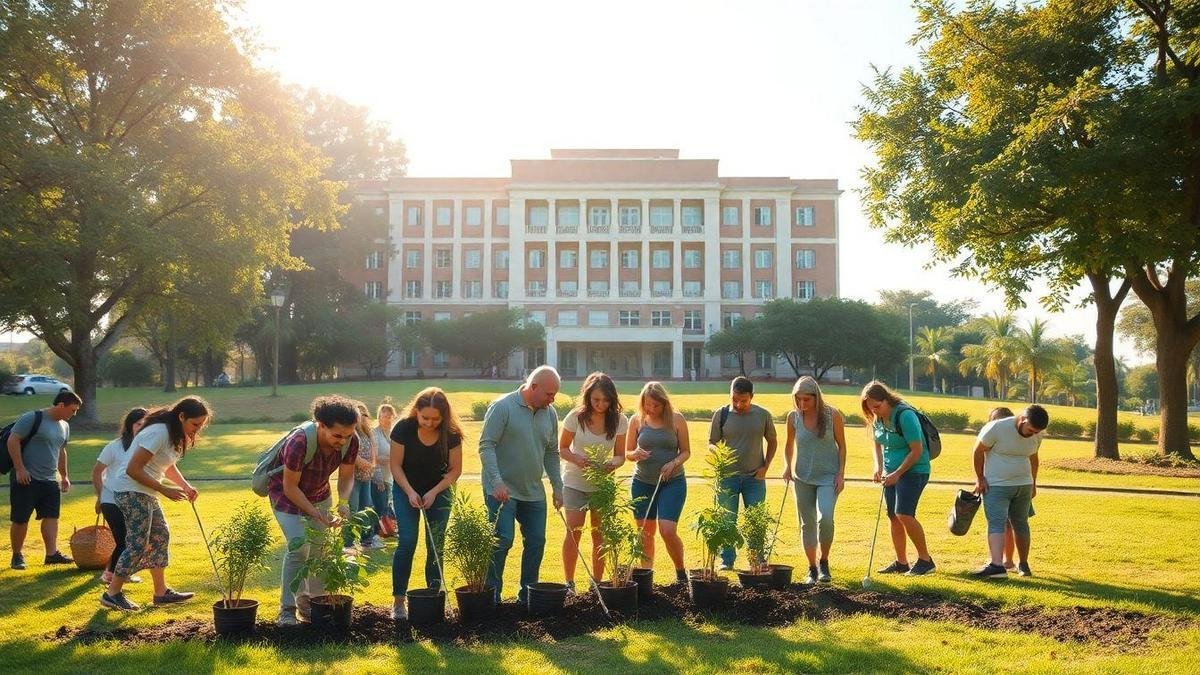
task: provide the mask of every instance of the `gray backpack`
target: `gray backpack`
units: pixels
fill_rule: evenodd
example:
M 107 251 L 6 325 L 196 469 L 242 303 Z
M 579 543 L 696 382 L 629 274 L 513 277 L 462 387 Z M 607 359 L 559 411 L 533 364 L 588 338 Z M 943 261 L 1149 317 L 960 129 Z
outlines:
M 251 488 L 257 496 L 267 496 L 271 478 L 282 473 L 284 468 L 280 459 L 280 454 L 287 441 L 297 432 L 304 432 L 307 444 L 303 463 L 305 467 L 312 461 L 318 451 L 317 426 L 315 422 L 310 421 L 301 424 L 294 428 L 286 434 L 267 450 L 261 454 L 251 476 Z M 352 439 L 340 448 L 341 458 L 344 460 L 350 446 Z

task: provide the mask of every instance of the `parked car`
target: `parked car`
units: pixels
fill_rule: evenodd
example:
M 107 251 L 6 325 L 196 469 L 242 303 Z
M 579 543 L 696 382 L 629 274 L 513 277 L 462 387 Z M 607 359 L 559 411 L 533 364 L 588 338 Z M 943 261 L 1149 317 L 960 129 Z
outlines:
M 44 394 L 57 394 L 64 391 L 72 391 L 71 386 L 51 376 L 31 374 L 22 374 L 14 376 L 11 382 L 5 387 L 5 393 L 25 395 Z

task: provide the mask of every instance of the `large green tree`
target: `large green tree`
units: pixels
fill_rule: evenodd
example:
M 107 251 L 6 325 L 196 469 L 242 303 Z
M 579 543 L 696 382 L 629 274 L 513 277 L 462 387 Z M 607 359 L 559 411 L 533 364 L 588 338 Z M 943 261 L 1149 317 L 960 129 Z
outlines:
M 889 365 L 902 359 L 907 349 L 907 344 L 881 312 L 865 302 L 835 298 L 817 298 L 806 302 L 798 302 L 791 299 L 776 299 L 765 304 L 762 317 L 752 320 L 758 331 L 758 351 L 780 355 L 788 362 L 795 374 L 811 373 L 819 380 L 834 366 L 866 370 Z
M 255 285 L 264 266 L 288 266 L 287 234 L 297 221 L 322 228 L 334 223 L 337 187 L 321 177 L 319 157 L 304 140 L 294 104 L 274 79 L 254 70 L 244 37 L 229 27 L 225 3 L 214 0 L 147 0 L 76 2 L 0 2 L 0 223 L 0 322 L 36 335 L 73 368 L 76 388 L 84 399 L 83 418 L 94 420 L 98 362 L 130 323 L 155 299 L 189 275 L 221 274 Z
M 464 363 L 484 373 L 494 365 L 498 366 L 511 355 L 520 349 L 531 349 L 545 344 L 545 329 L 540 323 L 526 319 L 522 310 L 515 308 L 482 311 L 457 319 L 421 323 L 421 333 L 432 349 L 460 358 Z

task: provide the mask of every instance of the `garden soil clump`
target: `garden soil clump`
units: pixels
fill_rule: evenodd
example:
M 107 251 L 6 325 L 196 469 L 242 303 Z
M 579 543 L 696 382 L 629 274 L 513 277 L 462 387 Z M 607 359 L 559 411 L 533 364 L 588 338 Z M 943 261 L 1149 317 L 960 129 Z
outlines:
M 1142 648 L 1153 630 L 1186 624 L 1182 618 L 1106 608 L 1073 607 L 1054 610 L 1038 607 L 1008 608 L 921 593 L 887 593 L 795 585 L 782 589 L 745 589 L 731 586 L 725 606 L 712 611 L 700 611 L 693 605 L 685 585 L 657 586 L 650 602 L 641 604 L 636 616 L 623 617 L 615 613 L 611 621 L 591 594 L 568 598 L 560 615 L 535 618 L 514 602 L 501 603 L 492 617 L 474 623 L 460 624 L 454 610 L 443 624 L 416 627 L 389 619 L 387 608 L 369 605 L 354 608 L 350 630 L 335 632 L 316 631 L 307 624 L 282 628 L 269 621 L 259 621 L 252 637 L 228 639 L 216 636 L 210 619 L 173 619 L 156 626 L 143 628 L 118 628 L 108 631 L 62 627 L 46 639 L 87 644 L 111 640 L 126 646 L 184 640 L 207 642 L 227 641 L 300 648 L 320 642 L 347 644 L 394 644 L 426 640 L 467 646 L 487 642 L 531 640 L 556 641 L 601 630 L 621 622 L 639 620 L 680 620 L 693 625 L 714 620 L 756 626 L 784 626 L 802 619 L 828 621 L 862 613 L 890 618 L 951 622 L 984 629 L 1036 633 L 1064 642 L 1091 642 L 1121 650 Z

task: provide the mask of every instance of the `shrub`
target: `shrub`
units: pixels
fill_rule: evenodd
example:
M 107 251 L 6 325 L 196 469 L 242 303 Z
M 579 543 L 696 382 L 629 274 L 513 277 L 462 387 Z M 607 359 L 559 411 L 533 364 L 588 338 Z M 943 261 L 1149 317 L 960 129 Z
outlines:
M 1149 442 L 1153 440 L 1155 434 L 1151 429 L 1143 428 L 1137 428 L 1134 435 L 1137 440 L 1141 442 Z
M 476 592 L 484 590 L 496 543 L 495 527 L 484 505 L 474 503 L 466 490 L 456 490 L 453 499 L 452 515 L 447 528 L 445 540 L 445 557 L 459 572 L 468 591 Z
M 969 419 L 967 413 L 951 410 L 933 410 L 924 412 L 937 428 L 944 431 L 961 431 L 967 427 Z
M 865 426 L 865 420 L 862 415 L 855 413 L 851 413 L 843 415 L 844 424 L 854 426 Z
M 309 412 L 298 412 L 291 415 L 288 419 L 288 421 L 299 424 L 305 422 L 309 421 L 313 418 Z
M 1095 439 L 1097 424 L 1095 420 L 1088 420 L 1084 425 L 1083 436 L 1086 438 Z
M 1117 429 L 1118 440 L 1127 441 L 1132 439 L 1135 432 L 1135 426 L 1133 421 L 1129 420 L 1119 421 L 1118 420 Z
M 352 548 L 343 548 L 343 537 L 346 533 L 354 540 L 358 540 L 374 520 L 375 514 L 372 509 L 365 509 L 354 514 L 339 528 L 334 527 L 322 529 L 306 527 L 306 536 L 293 538 L 288 545 L 289 550 L 296 550 L 305 545 L 309 545 L 310 555 L 302 564 L 296 576 L 291 582 L 291 591 L 298 592 L 304 579 L 314 576 L 321 580 L 327 596 L 342 595 L 351 596 L 368 585 L 368 574 L 374 570 L 374 564 L 370 557 Z
M 678 411 L 685 419 L 695 421 L 706 421 L 711 420 L 715 413 L 714 409 L 702 408 L 683 408 Z
M 1194 441 L 1200 441 L 1200 426 L 1189 424 L 1188 427 L 1188 432 L 1189 440 Z
M 477 421 L 482 421 L 490 405 L 490 401 L 482 401 L 478 400 L 471 403 L 472 417 Z
M 215 559 L 214 564 L 223 583 L 222 594 L 226 606 L 241 599 L 246 578 L 252 571 L 270 569 L 263 561 L 273 543 L 273 518 L 255 502 L 246 501 L 242 503 L 227 521 L 216 530 L 211 546 Z
M 1140 410 L 1143 404 L 1143 399 L 1133 396 L 1124 398 L 1121 404 L 1121 409 L 1135 411 Z
M 150 362 L 137 357 L 130 351 L 126 349 L 117 349 L 106 355 L 99 365 L 99 374 L 102 379 L 109 381 L 116 387 L 127 387 L 147 385 L 153 381 L 154 367 Z
M 556 400 L 552 405 L 559 419 L 563 419 L 576 405 L 575 401 L 573 397 L 567 397 L 569 398 Z
M 744 541 L 749 560 L 751 573 L 760 574 L 768 571 L 767 563 L 774 541 L 770 534 L 773 525 L 778 522 L 765 502 L 762 502 L 745 508 L 739 516 L 739 531 Z
M 1084 429 L 1084 425 L 1074 420 L 1066 419 L 1051 420 L 1049 431 L 1051 435 L 1066 438 L 1079 438 L 1082 434 Z

